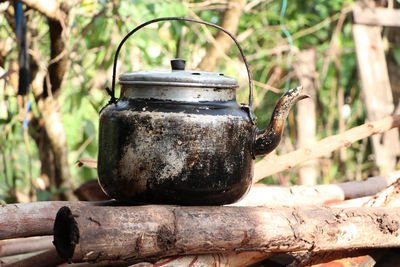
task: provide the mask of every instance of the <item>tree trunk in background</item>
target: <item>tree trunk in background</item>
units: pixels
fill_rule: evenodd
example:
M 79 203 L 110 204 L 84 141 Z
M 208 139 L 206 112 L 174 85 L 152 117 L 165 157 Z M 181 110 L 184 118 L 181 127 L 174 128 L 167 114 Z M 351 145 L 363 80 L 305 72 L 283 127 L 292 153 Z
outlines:
M 68 58 L 66 51 L 66 43 L 64 39 L 64 28 L 67 24 L 68 18 L 67 7 L 61 7 L 57 1 L 45 4 L 35 1 L 25 0 L 24 3 L 28 6 L 38 11 L 48 19 L 50 35 L 50 62 L 47 67 L 48 71 L 44 70 L 39 70 L 35 77 L 32 75 L 33 80 L 32 87 L 40 115 L 39 122 L 34 123 L 39 136 L 33 136 L 39 149 L 41 164 L 41 176 L 48 185 L 60 190 L 55 199 L 66 200 L 70 200 L 74 199 L 72 181 L 70 176 L 68 160 L 68 151 L 65 132 L 60 111 L 60 104 L 58 100 L 58 96 L 66 69 Z M 36 58 L 34 63 L 39 66 L 38 62 L 43 59 Z
M 52 184 L 56 188 L 62 190 L 58 195 L 60 200 L 70 200 L 74 199 L 73 190 L 73 186 L 69 170 L 68 157 L 68 150 L 66 140 L 66 136 L 62 121 L 60 110 L 60 105 L 58 99 L 50 97 L 47 97 L 44 101 L 43 109 L 41 111 L 44 123 L 44 128 L 53 154 L 53 159 L 51 163 L 55 172 L 51 172 L 49 177 Z
M 207 50 L 205 55 L 202 60 L 196 68 L 206 71 L 214 71 L 217 65 L 223 54 L 227 52 L 233 43 L 230 37 L 221 31 L 218 31 L 215 40 L 217 45 L 210 45 Z M 235 35 L 237 32 L 239 22 L 241 14 L 245 5 L 247 1 L 245 0 L 229 0 L 228 8 L 225 12 L 222 19 L 221 26 L 227 30 L 231 33 Z
M 353 33 L 355 44 L 358 65 L 362 86 L 362 90 L 366 105 L 367 111 L 367 116 L 369 121 L 377 120 L 386 116 L 393 114 L 394 110 L 393 98 L 389 78 L 381 34 L 382 27 L 378 26 L 373 26 L 358 24 L 353 24 Z M 394 129 L 381 136 L 377 135 L 372 137 L 372 141 L 376 164 L 382 173 L 386 173 L 395 169 L 396 163 L 396 157 L 400 149 L 399 134 L 397 129 Z
M 399 104 L 400 96 L 400 63 L 398 58 L 397 61 L 394 55 L 396 49 L 400 49 L 400 27 L 389 27 L 387 30 L 387 38 L 390 44 L 389 49 L 387 56 L 387 60 L 389 76 L 391 86 L 393 94 L 394 103 L 397 108 Z M 394 0 L 394 7 L 398 10 L 400 7 L 400 3 Z M 396 52 L 399 53 L 399 51 Z
M 304 92 L 312 97 L 304 100 L 296 104 L 297 112 L 296 116 L 297 126 L 297 148 L 305 147 L 315 142 L 316 126 L 315 90 L 314 81 L 316 65 L 316 53 L 314 49 L 307 49 L 299 52 L 297 60 L 294 65 L 294 69 L 301 85 L 304 87 Z M 318 174 L 316 160 L 311 160 L 302 164 L 299 168 L 298 184 L 305 185 L 315 185 Z

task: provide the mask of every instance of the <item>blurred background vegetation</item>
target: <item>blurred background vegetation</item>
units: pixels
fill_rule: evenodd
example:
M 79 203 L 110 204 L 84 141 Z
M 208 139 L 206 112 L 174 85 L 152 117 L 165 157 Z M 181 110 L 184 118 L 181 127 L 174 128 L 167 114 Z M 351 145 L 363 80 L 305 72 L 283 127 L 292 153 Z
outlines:
M 352 31 L 351 0 L 323 1 L 318 0 L 286 1 L 268 0 L 230 1 L 219 0 L 197 1 L 193 0 L 113 1 L 99 0 L 65 1 L 60 4 L 61 10 L 68 10 L 61 21 L 65 23 L 61 37 L 65 44 L 61 60 L 49 50 L 55 37 L 51 35 L 53 21 L 28 5 L 24 5 L 32 85 L 27 97 L 17 97 L 18 81 L 18 41 L 15 33 L 14 2 L 2 0 L 0 4 L 0 200 L 7 202 L 55 199 L 86 181 L 97 177 L 96 170 L 87 167 L 77 168 L 76 163 L 80 157 L 97 158 L 97 151 L 99 110 L 110 100 L 104 88 L 110 86 L 113 55 L 118 44 L 125 34 L 141 23 L 158 17 L 173 16 L 192 17 L 221 25 L 224 13 L 235 3 L 240 3 L 240 17 L 236 34 L 248 58 L 255 83 L 254 110 L 262 127 L 267 124 L 275 102 L 286 89 L 299 85 L 293 66 L 300 50 L 314 49 L 316 53 L 316 70 L 313 78 L 316 90 L 317 140 L 338 133 L 340 121 L 344 122 L 345 130 L 364 123 L 366 114 L 358 77 Z M 169 60 L 178 56 L 187 60 L 187 69 L 194 69 L 200 66 L 217 32 L 211 28 L 205 28 L 200 25 L 173 21 L 147 27 L 129 40 L 121 51 L 117 73 L 122 73 L 146 69 L 169 69 Z M 318 183 L 326 183 L 362 179 L 378 173 L 369 141 L 366 139 L 347 148 L 344 157 L 338 152 L 319 160 Z M 229 48 L 209 71 L 222 72 L 239 80 L 238 102 L 246 102 L 248 93 L 246 70 L 235 47 Z M 49 172 L 44 169 L 52 164 L 51 158 L 56 160 L 59 149 L 51 147 L 48 153 L 41 153 L 43 146 L 64 139 L 67 159 L 53 164 L 65 166 L 68 183 L 55 181 L 53 175 L 57 176 L 57 169 Z M 276 151 L 279 155 L 296 149 L 296 118 L 291 113 L 282 143 Z M 295 184 L 296 169 L 267 178 L 263 182 Z M 61 84 L 58 89 L 47 69 L 61 61 L 66 65 Z M 386 40 L 387 53 L 400 65 L 400 45 Z M 58 113 L 61 119 L 47 122 L 53 111 Z M 49 97 L 58 101 L 56 105 L 46 107 L 46 102 Z M 49 132 L 51 128 L 61 135 L 54 139 Z M 377 3 L 383 6 L 387 5 L 385 1 Z M 22 127 L 25 119 L 28 128 Z M 31 106 L 27 113 L 28 99 Z M 35 79 L 42 83 L 36 86 Z M 338 105 L 338 96 L 343 100 Z

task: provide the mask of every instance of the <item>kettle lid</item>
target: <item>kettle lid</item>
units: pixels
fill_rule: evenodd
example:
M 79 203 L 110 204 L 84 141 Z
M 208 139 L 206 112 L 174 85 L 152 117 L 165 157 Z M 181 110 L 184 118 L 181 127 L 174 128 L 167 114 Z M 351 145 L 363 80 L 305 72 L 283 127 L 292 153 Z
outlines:
M 165 86 L 188 87 L 222 88 L 230 89 L 234 89 L 238 87 L 238 83 L 236 79 L 223 75 L 225 74 L 220 73 L 192 70 L 185 70 L 185 60 L 181 59 L 173 59 L 171 62 L 171 70 L 147 70 L 121 74 L 119 77 L 119 84 L 136 85 L 150 85 Z

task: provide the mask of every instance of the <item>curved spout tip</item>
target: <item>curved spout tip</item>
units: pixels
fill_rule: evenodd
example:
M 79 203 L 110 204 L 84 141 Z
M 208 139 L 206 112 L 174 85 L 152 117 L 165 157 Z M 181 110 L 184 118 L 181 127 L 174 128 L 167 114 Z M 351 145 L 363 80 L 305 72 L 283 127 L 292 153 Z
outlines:
M 283 96 L 279 99 L 276 105 L 272 116 L 271 121 L 275 119 L 276 116 L 282 117 L 282 118 L 286 119 L 291 107 L 299 101 L 306 98 L 310 98 L 309 94 L 304 94 L 303 92 L 303 88 L 302 86 L 298 86 L 285 92 Z
M 264 155 L 268 154 L 273 150 L 279 145 L 284 127 L 285 122 L 292 106 L 299 101 L 306 98 L 309 98 L 310 96 L 302 93 L 303 89 L 302 85 L 297 87 L 289 90 L 280 98 L 276 104 L 270 121 L 268 126 L 264 129 L 256 133 L 254 151 L 255 156 Z

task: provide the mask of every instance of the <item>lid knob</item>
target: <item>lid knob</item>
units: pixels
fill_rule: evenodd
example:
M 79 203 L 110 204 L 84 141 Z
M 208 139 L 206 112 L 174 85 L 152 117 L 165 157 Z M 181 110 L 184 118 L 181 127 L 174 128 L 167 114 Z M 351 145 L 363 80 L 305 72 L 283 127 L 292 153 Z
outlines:
M 183 59 L 172 59 L 171 62 L 171 66 L 172 70 L 184 70 L 185 68 L 185 64 L 187 62 Z

